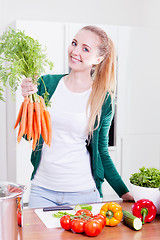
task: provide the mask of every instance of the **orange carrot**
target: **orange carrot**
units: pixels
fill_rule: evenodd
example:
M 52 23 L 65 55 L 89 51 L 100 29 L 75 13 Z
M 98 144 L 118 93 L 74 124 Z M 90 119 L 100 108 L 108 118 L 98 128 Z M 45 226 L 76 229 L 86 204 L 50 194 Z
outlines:
M 38 131 L 36 119 L 35 110 L 33 113 L 33 121 L 34 135 L 32 147 L 33 152 L 35 150 L 38 138 Z
M 49 145 L 49 147 L 51 146 L 52 134 L 51 118 L 49 113 L 47 110 L 43 97 L 39 96 L 38 95 L 39 99 L 35 95 L 28 97 L 25 98 L 23 103 L 21 105 L 14 129 L 15 128 L 16 128 L 19 122 L 20 122 L 19 130 L 17 139 L 18 143 L 19 143 L 23 135 L 26 134 L 27 136 L 27 140 L 29 140 L 33 139 L 32 149 L 35 150 L 38 140 L 39 142 L 40 134 L 41 134 L 43 139 L 45 143 Z M 36 102 L 32 102 L 33 99 Z M 30 101 L 31 98 L 31 103 Z
M 41 130 L 42 128 L 41 133 L 42 137 L 47 145 L 48 143 L 48 133 L 46 124 L 45 120 L 44 113 L 42 113 L 41 120 Z
M 33 111 L 33 118 L 32 125 L 31 138 L 34 139 L 35 132 L 34 127 L 34 109 Z
M 39 96 L 39 98 L 44 110 L 44 114 L 47 128 L 48 132 L 48 142 L 47 140 L 49 147 L 51 146 L 52 132 L 51 119 L 50 114 L 47 110 L 44 100 L 42 96 Z
M 44 114 L 47 128 L 48 132 L 48 140 L 47 142 L 50 148 L 51 145 L 52 135 L 52 129 L 51 120 L 50 113 L 48 111 L 44 111 Z
M 19 112 L 17 118 L 14 128 L 15 129 L 18 125 L 18 124 L 20 121 L 22 115 L 23 107 L 23 102 L 22 102 Z
M 20 135 L 21 127 L 22 126 L 19 126 L 18 135 L 19 136 Z
M 32 130 L 33 116 L 33 109 L 34 105 L 33 107 L 33 102 L 29 102 L 28 107 L 28 122 L 27 120 L 28 125 L 27 136 L 27 140 L 30 141 L 31 139 L 32 134 Z
M 46 144 L 48 143 L 48 132 L 45 119 L 44 114 L 44 112 L 42 104 L 40 104 L 41 112 L 41 133 L 42 137 Z
M 39 139 L 41 131 L 41 116 L 40 103 L 38 102 L 34 102 L 34 108 L 36 116 L 36 119 L 38 131 L 38 139 Z
M 25 132 L 26 125 L 27 119 L 27 112 L 29 100 L 28 96 L 27 98 L 26 96 L 24 100 L 23 109 L 22 116 L 20 124 L 21 129 L 19 134 L 17 138 L 18 143 L 19 143 L 22 137 Z
M 27 137 L 28 127 L 28 109 L 27 112 L 27 116 L 25 129 L 24 133 Z
M 44 100 L 45 99 L 41 96 L 39 96 L 39 98 L 44 110 L 47 110 L 46 107 Z

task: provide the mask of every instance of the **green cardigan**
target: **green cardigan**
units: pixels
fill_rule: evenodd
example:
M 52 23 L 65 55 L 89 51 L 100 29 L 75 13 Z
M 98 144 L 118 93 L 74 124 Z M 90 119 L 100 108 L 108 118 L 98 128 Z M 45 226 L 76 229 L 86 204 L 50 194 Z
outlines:
M 91 162 L 92 172 L 96 185 L 96 186 L 99 191 L 101 197 L 103 197 L 102 192 L 101 186 L 105 178 L 111 186 L 120 197 L 124 194 L 129 191 L 126 186 L 122 180 L 113 163 L 109 155 L 108 150 L 108 135 L 111 123 L 113 116 L 112 111 L 111 98 L 109 94 L 107 94 L 106 99 L 102 107 L 102 109 L 99 127 L 93 132 L 93 136 L 87 148 L 90 153 L 91 157 Z M 41 77 L 45 83 L 47 90 L 49 94 L 49 99 L 51 98 L 57 86 L 59 81 L 65 74 L 61 75 L 52 75 L 48 74 Z M 40 162 L 41 156 L 41 152 L 43 144 L 43 140 L 41 136 L 39 142 L 39 143 L 36 147 L 35 151 L 32 152 L 31 159 L 34 169 L 32 174 L 31 179 L 33 179 Z M 38 94 L 41 95 L 45 92 L 44 85 L 40 79 L 40 83 L 38 86 Z

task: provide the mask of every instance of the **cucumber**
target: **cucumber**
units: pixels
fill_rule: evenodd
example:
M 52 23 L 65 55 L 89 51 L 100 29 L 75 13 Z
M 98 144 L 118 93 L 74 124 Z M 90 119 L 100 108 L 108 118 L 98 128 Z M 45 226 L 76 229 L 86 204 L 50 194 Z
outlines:
M 88 204 L 78 204 L 75 206 L 75 210 L 76 212 L 81 209 L 86 209 L 90 211 L 92 210 L 92 206 Z
M 123 214 L 123 220 L 126 224 L 126 225 L 135 230 L 140 230 L 142 227 L 142 221 L 138 218 L 134 216 L 134 215 L 129 212 L 125 210 L 122 210 Z

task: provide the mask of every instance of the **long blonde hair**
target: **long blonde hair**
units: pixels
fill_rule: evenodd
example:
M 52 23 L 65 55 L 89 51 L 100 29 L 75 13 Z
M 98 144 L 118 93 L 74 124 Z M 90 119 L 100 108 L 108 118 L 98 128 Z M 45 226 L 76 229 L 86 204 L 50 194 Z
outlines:
M 116 84 L 115 81 L 115 50 L 113 42 L 101 28 L 94 26 L 86 26 L 81 29 L 83 30 L 87 30 L 92 32 L 99 36 L 100 41 L 99 50 L 99 56 L 103 56 L 103 60 L 97 65 L 93 66 L 94 70 L 93 71 L 93 81 L 92 90 L 88 101 L 87 108 L 87 109 L 90 108 L 90 112 L 88 122 L 87 129 L 88 135 L 92 136 L 94 130 L 98 128 L 100 121 L 101 109 L 103 104 L 106 97 L 107 92 L 111 95 L 112 103 L 115 93 Z M 96 125 L 95 127 L 95 123 L 96 121 Z

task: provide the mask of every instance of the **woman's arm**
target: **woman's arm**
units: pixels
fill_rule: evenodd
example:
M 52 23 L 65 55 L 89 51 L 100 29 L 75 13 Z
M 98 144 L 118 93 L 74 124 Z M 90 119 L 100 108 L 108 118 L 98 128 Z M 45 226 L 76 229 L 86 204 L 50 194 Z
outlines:
M 111 99 L 110 95 L 107 99 L 103 108 L 102 117 L 102 121 L 100 127 L 99 135 L 99 139 L 98 148 L 101 159 L 103 165 L 104 171 L 104 176 L 105 178 L 111 186 L 122 199 L 127 200 L 133 200 L 133 198 L 129 192 L 128 188 L 127 187 L 123 181 L 116 168 L 109 154 L 108 149 L 109 131 L 113 117 L 114 109 L 114 104 L 112 109 Z

